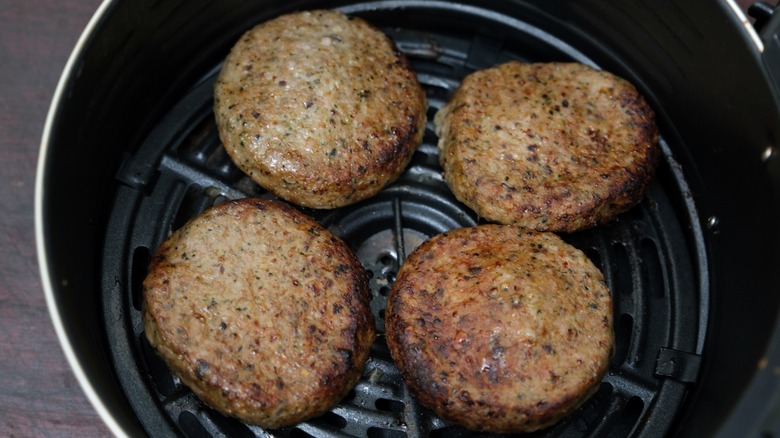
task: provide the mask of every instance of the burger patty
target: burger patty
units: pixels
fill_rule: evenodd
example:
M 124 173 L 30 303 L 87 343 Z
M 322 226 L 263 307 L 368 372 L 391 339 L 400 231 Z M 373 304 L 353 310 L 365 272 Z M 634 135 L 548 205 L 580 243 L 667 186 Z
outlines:
M 636 205 L 642 198 L 655 172 L 659 157 L 658 132 L 653 111 L 632 84 L 614 75 L 575 63 L 547 63 L 529 64 L 512 61 L 468 75 L 448 102 L 435 116 L 436 131 L 439 136 L 439 157 L 446 181 L 458 199 L 486 219 L 506 224 L 514 224 L 542 231 L 570 232 L 601 224 Z
M 477 431 L 499 433 L 525 433 L 549 426 L 575 409 L 595 392 L 607 369 L 614 347 L 611 297 L 601 272 L 581 251 L 571 246 L 552 233 L 540 233 L 509 225 L 488 224 L 454 230 L 431 238 L 412 252 L 400 269 L 389 295 L 385 318 L 387 343 L 407 385 L 419 401 L 441 417 Z
M 171 369 L 198 397 L 221 413 L 268 428 L 278 428 L 321 414 L 335 405 L 358 381 L 376 334 L 373 316 L 369 307 L 368 281 L 366 271 L 344 243 L 309 217 L 282 202 L 254 199 L 244 199 L 220 204 L 209 209 L 173 233 L 154 254 L 144 283 L 142 316 L 147 339 Z
M 261 24 L 246 32 L 231 50 L 217 78 L 214 89 L 214 111 L 221 141 L 235 164 L 261 186 L 282 198 L 299 205 L 315 208 L 333 208 L 351 204 L 371 196 L 396 179 L 408 164 L 424 133 L 427 105 L 426 97 L 409 62 L 386 35 L 363 20 L 332 11 L 318 10 L 285 15 Z

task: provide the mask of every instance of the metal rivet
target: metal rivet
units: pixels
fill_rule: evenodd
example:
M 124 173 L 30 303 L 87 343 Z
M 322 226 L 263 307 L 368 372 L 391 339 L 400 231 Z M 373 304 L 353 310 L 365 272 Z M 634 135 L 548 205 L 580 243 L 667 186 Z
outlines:
M 764 150 L 761 155 L 761 160 L 764 162 L 768 161 L 774 154 L 774 147 L 770 146 L 767 146 Z
M 716 227 L 719 223 L 719 218 L 716 216 L 710 216 L 706 221 L 706 225 L 708 229 L 712 229 Z

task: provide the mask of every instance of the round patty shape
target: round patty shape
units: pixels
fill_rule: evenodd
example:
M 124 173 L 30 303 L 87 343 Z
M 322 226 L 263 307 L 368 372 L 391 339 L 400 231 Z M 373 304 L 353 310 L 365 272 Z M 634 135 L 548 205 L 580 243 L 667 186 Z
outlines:
M 370 310 L 366 271 L 344 243 L 309 217 L 282 202 L 254 199 L 245 199 L 221 203 L 209 209 L 172 234 L 154 254 L 144 283 L 143 322 L 148 340 L 174 372 L 198 397 L 218 411 L 246 422 L 273 429 L 289 425 L 323 413 L 337 403 L 359 379 L 375 335 L 374 319 Z
M 541 231 L 571 232 L 604 223 L 634 206 L 641 200 L 655 172 L 660 153 L 658 145 L 659 136 L 653 111 L 632 84 L 612 74 L 577 63 L 541 63 L 531 64 L 512 61 L 468 75 L 448 102 L 435 116 L 440 160 L 446 181 L 458 199 L 488 220 L 506 224 L 515 224 Z
M 351 204 L 374 195 L 402 173 L 422 139 L 426 121 L 427 99 L 406 58 L 386 35 L 361 19 L 330 11 L 318 10 L 290 14 L 262 23 L 245 33 L 231 50 L 216 81 L 214 91 L 214 111 L 221 140 L 235 164 L 261 186 L 285 200 L 310 208 L 333 208 Z
M 499 433 L 524 433 L 550 426 L 575 409 L 594 393 L 606 372 L 614 347 L 611 298 L 601 273 L 581 251 L 564 242 L 553 233 L 540 233 L 509 225 L 488 224 L 455 230 L 435 236 L 413 251 L 401 268 L 389 295 L 385 318 L 387 343 L 407 385 L 420 402 L 442 417 L 477 431 Z

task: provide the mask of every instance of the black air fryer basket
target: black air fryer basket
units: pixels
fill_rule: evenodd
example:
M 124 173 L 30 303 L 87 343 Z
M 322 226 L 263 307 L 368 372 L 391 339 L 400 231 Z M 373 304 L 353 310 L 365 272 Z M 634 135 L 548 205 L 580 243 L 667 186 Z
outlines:
M 402 177 L 378 195 L 352 206 L 331 210 L 303 210 L 346 241 L 371 274 L 372 307 L 381 334 L 387 293 L 405 255 L 425 239 L 446 230 L 481 223 L 474 213 L 455 199 L 442 179 L 431 119 L 468 73 L 506 61 L 574 61 L 610 71 L 634 83 L 655 110 L 661 133 L 662 162 L 658 174 L 641 204 L 609 224 L 562 237 L 583 251 L 603 270 L 614 299 L 616 350 L 605 379 L 594 396 L 559 424 L 530 436 L 772 436 L 780 430 L 777 398 L 780 361 L 778 337 L 780 234 L 776 221 L 780 201 L 779 180 L 780 100 L 776 75 L 780 74 L 779 16 L 767 21 L 760 38 L 731 1 L 459 1 L 263 1 L 145 0 L 104 3 L 86 30 L 65 71 L 50 112 L 41 153 L 36 203 L 40 261 L 54 324 L 84 390 L 115 434 L 162 436 L 289 436 L 434 437 L 473 436 L 469 431 L 436 417 L 410 397 L 380 335 L 358 385 L 328 414 L 283 430 L 268 431 L 222 416 L 199 401 L 168 369 L 147 343 L 140 318 L 141 286 L 152 251 L 174 230 L 211 205 L 228 199 L 272 196 L 253 183 L 231 163 L 218 138 L 211 109 L 213 81 L 231 45 L 251 26 L 281 14 L 304 9 L 331 8 L 362 17 L 388 33 L 410 60 L 429 99 L 428 124 L 423 141 Z

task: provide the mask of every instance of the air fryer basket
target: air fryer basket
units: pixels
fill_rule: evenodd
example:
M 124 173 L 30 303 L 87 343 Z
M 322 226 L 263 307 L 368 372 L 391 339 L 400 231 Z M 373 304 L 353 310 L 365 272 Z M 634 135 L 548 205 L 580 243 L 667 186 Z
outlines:
M 726 430 L 756 431 L 774 427 L 771 417 L 737 415 L 756 402 L 750 382 L 773 370 L 778 359 L 769 351 L 780 299 L 772 269 L 778 262 L 777 200 L 778 168 L 774 146 L 780 132 L 777 97 L 759 51 L 728 3 L 694 2 L 549 1 L 537 4 L 517 1 L 233 2 L 163 1 L 105 3 L 67 71 L 52 109 L 40 166 L 39 221 L 44 279 L 65 348 L 74 351 L 74 367 L 87 391 L 116 432 L 195 436 L 264 436 L 268 431 L 224 417 L 200 402 L 175 378 L 146 342 L 140 317 L 141 285 L 151 253 L 174 230 L 212 204 L 245 196 L 272 197 L 235 168 L 219 142 L 211 110 L 213 81 L 224 56 L 241 33 L 258 22 L 296 9 L 333 8 L 365 18 L 389 34 L 410 60 L 429 98 L 428 123 L 423 142 L 401 178 L 374 198 L 336 210 L 304 210 L 346 241 L 371 273 L 372 307 L 382 334 L 385 297 L 404 256 L 425 239 L 443 231 L 482 222 L 473 212 L 455 200 L 441 177 L 431 120 L 467 73 L 511 59 L 533 62 L 576 61 L 611 71 L 635 83 L 655 109 L 662 135 L 663 159 L 657 177 L 641 204 L 609 224 L 562 237 L 585 251 L 603 271 L 614 298 L 616 353 L 599 391 L 585 405 L 557 425 L 533 436 L 626 436 L 701 435 Z M 410 397 L 380 335 L 359 383 L 339 405 L 323 416 L 271 434 L 283 436 L 470 436 L 470 432 L 436 417 Z

